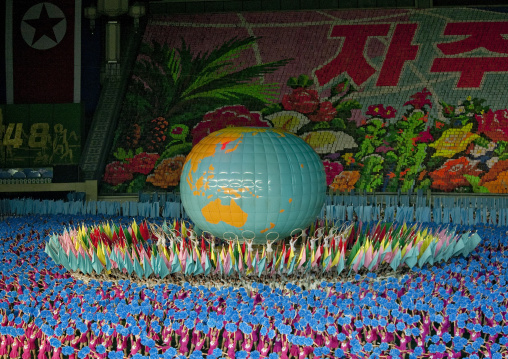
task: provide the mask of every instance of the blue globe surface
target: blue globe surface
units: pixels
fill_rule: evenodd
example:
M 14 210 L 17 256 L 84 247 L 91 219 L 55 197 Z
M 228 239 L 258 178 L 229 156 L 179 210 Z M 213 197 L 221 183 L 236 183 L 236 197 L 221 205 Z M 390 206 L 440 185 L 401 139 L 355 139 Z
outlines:
M 292 134 L 274 128 L 232 127 L 212 133 L 200 141 L 188 155 L 182 173 L 180 185 L 182 203 L 188 215 L 198 228 L 221 238 L 231 238 L 236 235 L 240 239 L 254 238 L 256 243 L 264 243 L 268 239 L 288 237 L 296 228 L 304 229 L 315 220 L 323 206 L 326 192 L 326 179 L 324 167 L 318 155 L 304 140 Z

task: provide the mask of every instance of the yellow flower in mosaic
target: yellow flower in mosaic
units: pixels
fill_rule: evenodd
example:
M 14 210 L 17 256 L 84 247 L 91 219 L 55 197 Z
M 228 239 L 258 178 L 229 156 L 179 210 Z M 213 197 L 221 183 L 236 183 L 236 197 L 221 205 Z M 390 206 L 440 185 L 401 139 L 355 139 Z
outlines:
M 472 97 L 471 96 L 467 96 L 467 100 L 470 101 L 472 100 Z
M 471 131 L 473 124 L 471 123 L 461 128 L 454 128 L 444 131 L 442 136 L 435 142 L 428 146 L 433 147 L 438 151 L 431 157 L 445 157 L 450 158 L 456 154 L 465 150 L 470 143 L 480 136 L 476 134 L 470 132 Z
M 353 153 L 347 153 L 342 156 L 344 160 L 345 160 L 347 165 L 350 165 L 352 161 L 353 162 L 354 162 Z

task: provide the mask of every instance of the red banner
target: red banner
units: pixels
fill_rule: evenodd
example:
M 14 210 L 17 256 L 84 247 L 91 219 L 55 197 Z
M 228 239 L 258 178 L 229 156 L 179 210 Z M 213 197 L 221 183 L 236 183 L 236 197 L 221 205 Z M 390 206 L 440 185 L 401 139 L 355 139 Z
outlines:
M 12 76 L 7 76 L 7 103 L 66 103 L 79 102 L 79 87 L 80 55 L 74 44 L 79 44 L 80 30 L 80 19 L 75 19 L 80 13 L 81 1 L 57 0 L 50 2 L 41 2 L 37 0 L 14 1 L 7 0 L 7 20 L 13 31 L 6 33 L 6 47 L 12 46 L 11 54 L 12 58 L 6 58 L 7 72 L 11 71 Z

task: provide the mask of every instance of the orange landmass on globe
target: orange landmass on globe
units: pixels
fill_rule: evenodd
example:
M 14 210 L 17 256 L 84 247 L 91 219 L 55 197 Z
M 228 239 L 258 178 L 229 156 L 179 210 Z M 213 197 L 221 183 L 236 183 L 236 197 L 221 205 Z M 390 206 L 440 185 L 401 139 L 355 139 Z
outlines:
M 229 205 L 223 205 L 218 197 L 217 199 L 211 202 L 204 206 L 201 210 L 202 214 L 206 221 L 212 224 L 217 224 L 221 221 L 232 226 L 239 228 L 243 226 L 247 221 L 248 214 L 244 212 L 241 208 L 235 201 L 231 199 Z
M 197 172 L 199 165 L 205 158 L 214 156 L 216 152 L 218 145 L 220 145 L 220 150 L 229 153 L 236 151 L 245 133 L 251 133 L 252 135 L 269 130 L 277 133 L 284 137 L 286 134 L 285 132 L 277 129 L 269 128 L 232 127 L 217 131 L 204 139 L 196 145 L 186 159 L 184 166 L 189 162 L 190 162 L 189 170 L 186 179 L 186 181 L 194 195 L 204 195 L 204 191 L 209 190 L 208 181 L 205 182 L 205 177 L 207 174 L 215 169 L 211 165 L 210 168 L 199 177 L 194 181 L 193 174 Z M 236 141 L 237 141 L 232 148 L 227 149 L 227 145 L 231 144 Z M 213 175 L 209 175 L 207 178 L 213 178 Z M 202 186 L 205 189 L 202 191 Z
M 260 233 L 264 233 L 271 229 L 273 229 L 275 226 L 275 224 L 271 222 L 270 223 L 270 227 L 268 228 L 266 228 L 260 231 Z

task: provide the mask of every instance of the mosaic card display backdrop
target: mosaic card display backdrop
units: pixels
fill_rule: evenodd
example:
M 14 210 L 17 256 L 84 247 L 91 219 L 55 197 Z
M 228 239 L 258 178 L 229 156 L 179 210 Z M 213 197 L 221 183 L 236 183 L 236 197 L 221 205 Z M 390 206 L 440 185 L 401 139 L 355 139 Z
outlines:
M 360 190 L 373 191 L 415 191 L 419 189 L 438 191 L 508 193 L 508 15 L 504 9 L 449 8 L 451 9 L 317 11 L 210 14 L 151 17 L 133 73 L 110 158 L 104 174 L 102 191 L 117 193 L 174 189 L 178 184 L 185 158 L 195 144 L 211 132 L 230 126 L 276 127 L 295 133 L 312 146 L 325 165 L 328 187 L 338 191 Z
M 5 169 L 15 167 L 23 168 L 30 167 L 50 167 L 54 165 L 66 165 L 79 164 L 81 152 L 81 132 L 83 112 L 82 104 L 67 103 L 69 104 L 34 104 L 12 105 L 0 105 L 0 167 Z

